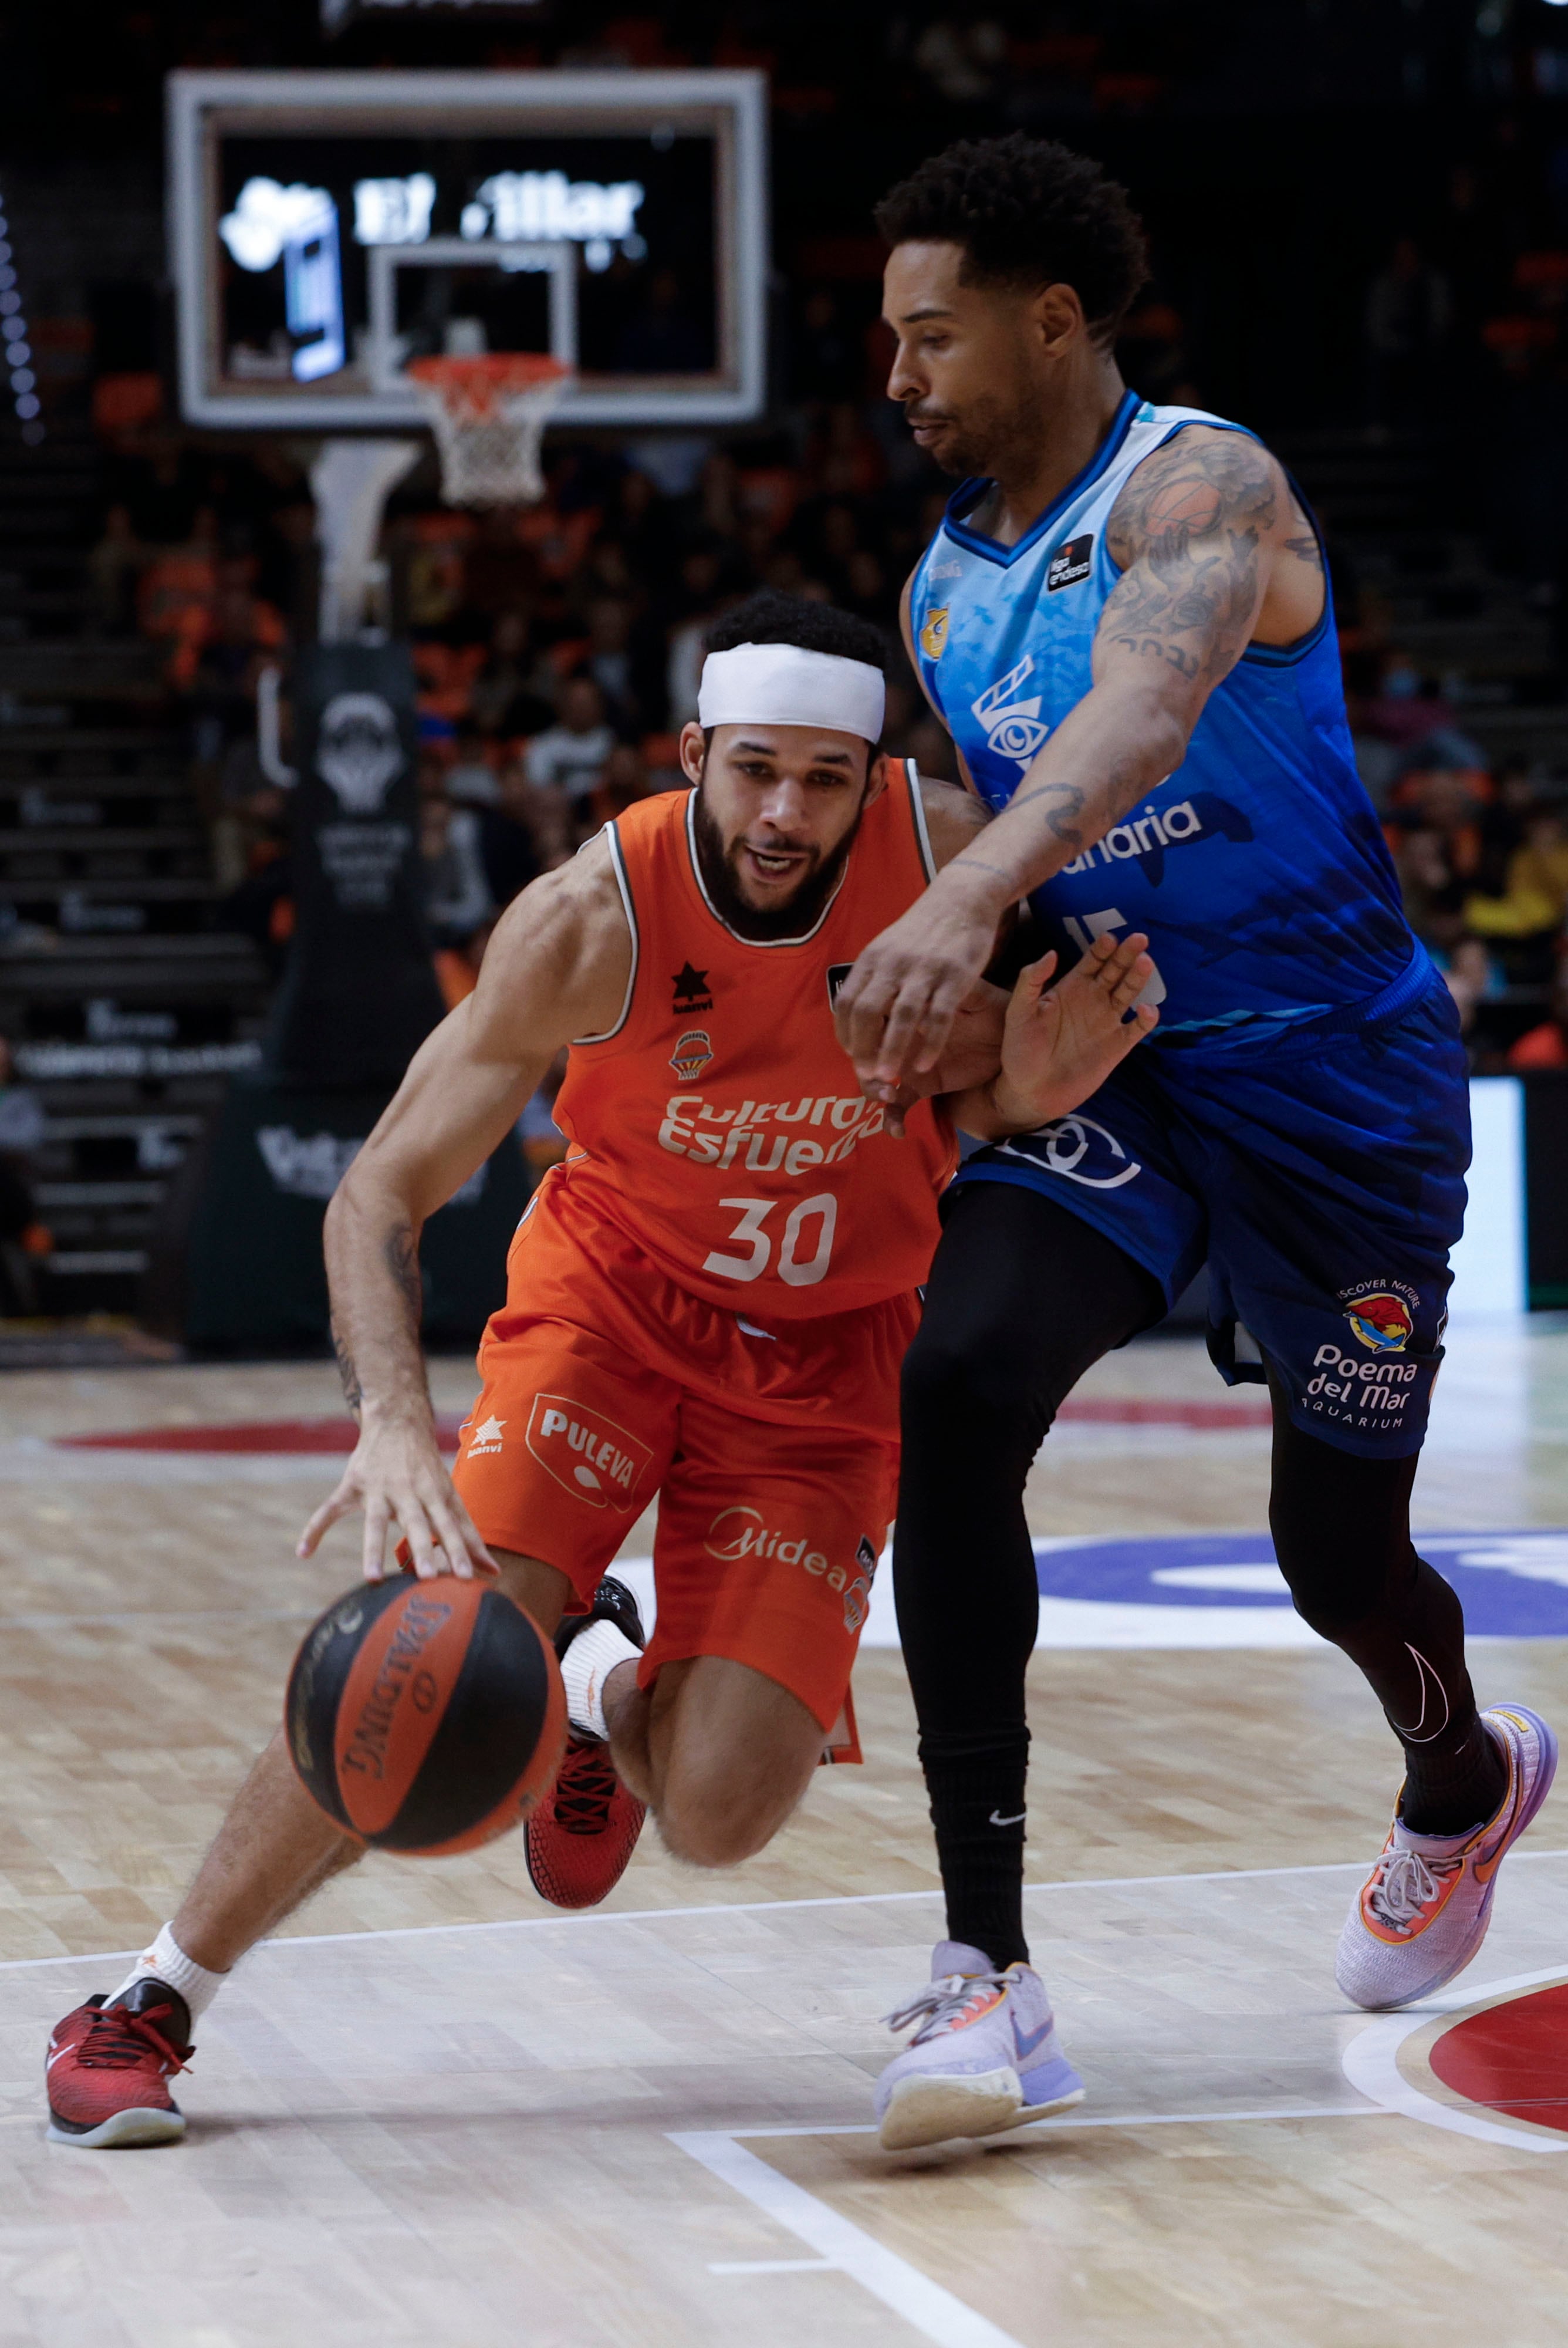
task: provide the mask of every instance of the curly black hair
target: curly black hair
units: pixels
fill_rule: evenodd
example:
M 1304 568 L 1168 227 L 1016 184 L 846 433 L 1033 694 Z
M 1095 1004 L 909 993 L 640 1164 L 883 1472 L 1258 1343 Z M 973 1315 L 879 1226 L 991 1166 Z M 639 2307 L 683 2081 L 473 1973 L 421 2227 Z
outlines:
M 965 249 L 961 275 L 965 283 L 1029 287 L 1064 282 L 1077 291 L 1095 341 L 1109 345 L 1148 273 L 1144 232 L 1124 189 L 1106 175 L 1101 164 L 1060 144 L 1016 131 L 1005 136 L 956 143 L 921 164 L 876 206 L 875 225 L 890 246 L 914 241 L 955 242 Z
M 724 652 L 743 644 L 785 644 L 858 661 L 886 671 L 886 646 L 880 632 L 867 621 L 824 603 L 766 589 L 756 592 L 717 622 L 703 639 L 706 653 Z

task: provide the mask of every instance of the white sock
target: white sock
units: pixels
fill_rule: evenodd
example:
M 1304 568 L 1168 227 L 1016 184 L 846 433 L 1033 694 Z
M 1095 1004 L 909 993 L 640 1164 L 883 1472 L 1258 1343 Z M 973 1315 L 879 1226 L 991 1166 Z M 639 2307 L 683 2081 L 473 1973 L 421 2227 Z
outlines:
M 139 1982 L 151 1977 L 178 1993 L 186 2003 L 193 2025 L 230 1977 L 229 1973 L 207 1970 L 187 1956 L 175 1939 L 169 1924 L 163 1925 L 152 1945 L 138 1960 L 133 1971 L 107 2001 L 111 2003 L 126 1996 Z
M 607 1741 L 610 1735 L 603 1705 L 603 1689 L 611 1671 L 623 1661 L 638 1662 L 640 1652 L 612 1621 L 601 1619 L 590 1624 L 571 1642 L 561 1664 L 569 1723 L 576 1731 Z

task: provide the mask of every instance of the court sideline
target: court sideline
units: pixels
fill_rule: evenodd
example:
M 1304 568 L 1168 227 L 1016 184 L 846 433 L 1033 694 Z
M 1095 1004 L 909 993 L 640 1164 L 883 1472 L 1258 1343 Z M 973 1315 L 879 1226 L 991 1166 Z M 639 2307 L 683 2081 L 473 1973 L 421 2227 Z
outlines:
M 204 2025 L 194 2074 L 179 2085 L 193 2134 L 170 2153 L 93 2158 L 41 2144 L 42 2038 L 65 2005 L 109 1980 L 90 1952 L 138 1946 L 163 1917 L 276 1710 L 285 1663 L 305 1622 L 353 1570 L 347 1542 L 322 1569 L 298 1565 L 291 1539 L 330 1458 L 59 1450 L 61 1434 L 326 1416 L 335 1407 L 330 1372 L 311 1367 L 16 1376 L 6 1387 L 1 1740 L 12 1791 L 0 1837 L 0 1942 L 7 1996 L 0 2143 L 13 2215 L 0 2262 L 0 2338 L 58 2347 L 275 2348 L 332 2307 L 334 2342 L 437 2344 L 777 2341 L 1126 2348 L 1151 2341 L 1369 2348 L 1393 2323 L 1509 2324 L 1508 2348 L 1555 2342 L 1563 2282 L 1552 2133 L 1501 2143 L 1382 2107 L 1395 2082 L 1440 2106 L 1419 2040 L 1390 2049 L 1333 1991 L 1331 1947 L 1349 1884 L 1383 1834 L 1396 1759 L 1343 1658 L 1287 1646 L 1072 1646 L 1035 1655 L 1030 1928 L 1091 2092 L 1084 2107 L 999 2148 L 888 2159 L 866 2132 L 869 2081 L 893 2044 L 876 2020 L 921 1977 L 940 1913 L 899 1657 L 870 1649 L 856 1676 L 867 1766 L 821 1772 L 798 1821 L 764 1858 L 726 1878 L 698 1877 L 646 1845 L 602 1917 L 558 1919 L 533 1898 L 515 1844 L 426 1867 L 373 1860 L 340 1881 L 249 1965 Z M 1104 1408 L 1054 1436 L 1030 1488 L 1035 1529 L 1054 1541 L 1257 1531 L 1267 1432 L 1194 1411 L 1223 1395 L 1196 1347 L 1163 1341 L 1105 1364 L 1084 1393 Z M 1426 1523 L 1542 1529 L 1491 1581 L 1558 1600 L 1568 1343 L 1540 1328 L 1464 1338 L 1439 1390 L 1449 1416 L 1417 1491 Z M 1503 1880 L 1498 1924 L 1466 1993 L 1568 1964 L 1568 1840 L 1551 1804 Z M 1560 1637 L 1482 1641 L 1476 1659 L 1483 1700 L 1514 1694 L 1562 1718 L 1568 1675 Z M 1181 1618 L 1235 1598 L 1167 1580 L 1144 1593 Z M 460 1411 L 472 1389 L 466 1365 L 436 1365 L 437 1402 Z M 1359 2083 L 1345 2065 L 1355 2044 L 1381 2052 Z

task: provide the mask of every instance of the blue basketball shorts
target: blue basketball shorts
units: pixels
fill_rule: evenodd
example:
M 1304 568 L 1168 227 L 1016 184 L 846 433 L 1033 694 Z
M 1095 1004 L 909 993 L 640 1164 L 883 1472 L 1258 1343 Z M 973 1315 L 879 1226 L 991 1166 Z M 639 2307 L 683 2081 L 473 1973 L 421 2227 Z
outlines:
M 1211 1354 L 1226 1383 L 1260 1382 L 1272 1365 L 1295 1424 L 1339 1448 L 1368 1457 L 1405 1457 L 1420 1447 L 1441 1348 L 1451 1249 L 1462 1227 L 1471 1144 L 1467 1068 L 1451 998 L 1435 973 L 1432 987 L 1392 1018 L 1344 1032 L 1253 1038 L 1198 1054 L 1143 1044 L 1075 1113 L 968 1158 L 957 1180 L 1010 1182 L 1040 1190 L 1106 1235 L 1155 1276 L 1169 1304 L 1208 1262 Z

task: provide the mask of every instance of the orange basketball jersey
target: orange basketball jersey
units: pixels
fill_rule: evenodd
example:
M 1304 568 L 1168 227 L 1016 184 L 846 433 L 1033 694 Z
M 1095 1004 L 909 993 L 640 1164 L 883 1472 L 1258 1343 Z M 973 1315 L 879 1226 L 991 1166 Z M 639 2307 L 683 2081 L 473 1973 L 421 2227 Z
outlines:
M 809 933 L 766 944 L 743 939 L 719 917 L 700 878 L 693 828 L 695 793 L 673 792 L 636 805 L 607 828 L 635 947 L 627 1002 L 613 1030 L 573 1044 L 555 1116 L 574 1147 L 556 1176 L 691 1292 L 758 1320 L 814 1318 L 862 1307 L 913 1289 L 926 1279 L 938 1233 L 937 1202 L 958 1157 L 952 1126 L 926 1102 L 911 1112 L 904 1139 L 886 1133 L 882 1108 L 865 1102 L 834 1030 L 833 998 L 859 953 L 922 893 L 933 871 L 916 771 L 890 759 L 886 790 L 867 807 L 838 889 Z

